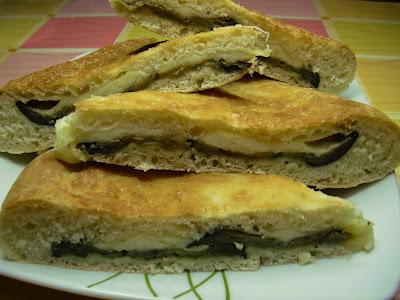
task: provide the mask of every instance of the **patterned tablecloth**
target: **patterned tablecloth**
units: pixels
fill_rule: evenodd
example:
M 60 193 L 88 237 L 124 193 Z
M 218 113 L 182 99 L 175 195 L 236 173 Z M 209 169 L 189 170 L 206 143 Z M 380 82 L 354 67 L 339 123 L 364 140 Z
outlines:
M 126 20 L 115 15 L 106 0 L 0 0 L 0 86 L 10 80 L 45 67 L 68 60 L 88 51 L 117 42 L 144 36 L 162 37 L 137 26 L 129 25 Z M 357 79 L 372 104 L 384 112 L 400 125 L 400 3 L 368 1 L 332 0 L 242 0 L 236 1 L 245 6 L 288 23 L 305 28 L 320 35 L 337 39 L 349 45 L 356 54 L 358 65 Z M 41 299 L 70 298 L 68 294 L 30 285 L 0 276 L 0 286 L 4 299 L 24 299 L 32 295 Z M 397 171 L 397 176 L 400 181 L 400 167 Z M 77 295 L 75 299 L 86 299 Z

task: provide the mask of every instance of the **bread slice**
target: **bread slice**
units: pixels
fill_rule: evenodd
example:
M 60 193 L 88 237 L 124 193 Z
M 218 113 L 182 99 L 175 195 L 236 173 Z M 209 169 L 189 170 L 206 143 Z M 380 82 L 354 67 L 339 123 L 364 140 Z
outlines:
M 96 97 L 76 103 L 76 112 L 56 123 L 56 149 L 59 158 L 71 163 L 93 160 L 106 163 L 131 166 L 144 171 L 151 169 L 202 172 L 234 172 L 284 175 L 318 188 L 345 188 L 380 179 L 395 168 L 400 162 L 400 128 L 382 113 L 371 107 L 352 101 L 346 101 L 337 96 L 269 80 L 236 82 L 208 95 L 169 93 L 146 91 L 114 95 L 109 97 Z
M 311 190 L 304 185 L 283 177 L 251 174 L 192 174 L 168 172 L 140 172 L 129 168 L 91 163 L 76 165 L 66 164 L 56 160 L 54 152 L 50 151 L 36 158 L 23 172 L 14 184 L 3 205 L 0 216 L 0 245 L 9 259 L 23 262 L 40 263 L 92 270 L 156 273 L 173 273 L 185 271 L 242 270 L 256 270 L 261 264 L 304 263 L 312 262 L 315 258 L 340 256 L 371 249 L 373 245 L 373 225 L 361 216 L 349 202 Z
M 248 10 L 229 0 L 144 0 L 140 1 L 130 0 L 109 0 L 117 13 L 124 16 L 131 22 L 167 36 L 174 37 L 212 30 L 212 28 L 237 24 L 256 26 L 270 33 L 269 43 L 272 51 L 270 58 L 260 60 L 257 72 L 275 79 L 302 86 L 316 88 L 322 91 L 338 92 L 345 89 L 354 78 L 356 66 L 355 56 L 347 46 L 337 41 L 315 35 L 306 30 L 277 21 L 271 18 Z
M 161 44 L 149 39 L 133 40 L 104 48 L 84 57 L 39 71 L 10 82 L 0 90 L 0 152 L 22 153 L 42 151 L 54 146 L 54 124 L 57 119 L 73 111 L 73 102 L 94 95 L 104 96 L 116 93 L 144 89 L 170 91 L 191 92 L 220 86 L 238 79 L 255 67 L 255 56 L 268 56 L 269 52 L 267 44 L 268 34 L 256 28 L 240 26 L 234 26 L 170 41 Z

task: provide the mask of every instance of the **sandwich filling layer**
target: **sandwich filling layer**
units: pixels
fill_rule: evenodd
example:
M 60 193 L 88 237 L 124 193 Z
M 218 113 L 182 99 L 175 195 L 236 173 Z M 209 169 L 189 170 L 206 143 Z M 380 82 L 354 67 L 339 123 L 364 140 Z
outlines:
M 60 110 L 59 107 L 55 108 L 61 102 L 59 101 L 43 101 L 31 100 L 26 103 L 20 101 L 16 102 L 16 106 L 22 114 L 32 122 L 39 125 L 54 126 L 55 122 L 59 119 L 65 116 L 74 111 L 74 106 L 63 106 Z
M 140 80 L 136 80 L 136 84 L 133 86 L 129 86 L 129 82 L 133 80 L 128 75 L 124 76 L 109 84 L 114 85 L 113 91 L 111 92 L 104 88 L 104 87 L 97 91 L 93 91 L 92 93 L 98 95 L 106 95 L 121 92 L 131 92 L 140 89 L 144 89 L 148 88 L 153 89 L 160 89 L 156 86 L 153 88 L 152 84 L 164 78 L 171 82 L 175 81 L 179 82 L 181 74 L 189 74 L 197 71 L 202 67 L 212 68 L 216 74 L 221 74 L 234 75 L 237 73 L 241 73 L 245 74 L 247 69 L 249 69 L 252 65 L 250 62 L 240 61 L 233 63 L 229 63 L 222 59 L 217 60 L 219 61 L 211 60 L 202 63 L 201 65 L 191 66 L 180 68 L 168 73 L 160 74 L 155 73 L 148 77 Z M 45 101 L 31 100 L 25 103 L 21 101 L 16 101 L 16 106 L 21 113 L 32 122 L 40 125 L 53 126 L 57 120 L 69 114 L 74 111 L 73 101 L 65 101 L 51 100 Z M 120 86 L 123 88 L 118 88 Z
M 308 245 L 317 246 L 321 244 L 339 244 L 351 238 L 351 234 L 341 229 L 334 228 L 284 241 L 274 237 L 264 237 L 260 235 L 251 234 L 236 230 L 222 228 L 218 228 L 208 232 L 198 240 L 192 241 L 183 248 L 174 248 L 147 250 L 126 249 L 117 251 L 106 247 L 100 248 L 84 241 L 78 243 L 74 243 L 67 240 L 52 243 L 51 248 L 52 256 L 57 257 L 61 257 L 65 255 L 72 255 L 80 257 L 85 257 L 91 254 L 96 254 L 111 258 L 128 256 L 133 258 L 137 257 L 147 259 L 152 259 L 172 256 L 185 257 L 216 256 L 236 256 L 247 257 L 246 247 L 269 248 L 291 248 Z
M 65 116 L 74 111 L 74 107 L 71 105 L 70 101 L 63 101 L 66 103 L 62 104 L 57 100 L 49 100 L 45 101 L 31 100 L 25 103 L 21 101 L 16 102 L 16 105 L 20 112 L 31 121 L 39 125 L 53 126 L 57 120 Z M 127 55 L 135 55 L 148 50 L 157 46 L 167 41 L 160 41 L 158 42 L 152 43 L 135 50 Z
M 259 56 L 261 57 L 257 57 L 259 64 L 260 68 L 262 68 L 264 64 L 267 68 L 267 69 L 272 70 L 276 69 L 279 73 L 283 72 L 296 82 L 301 83 L 314 88 L 318 88 L 320 83 L 320 75 L 306 68 L 296 68 L 280 60 L 270 57 L 263 57 Z M 268 71 L 266 74 L 261 74 L 268 76 Z M 265 73 L 260 71 L 259 73 Z
M 272 158 L 284 155 L 298 158 L 302 160 L 310 166 L 318 167 L 329 164 L 339 159 L 343 156 L 352 148 L 358 137 L 358 132 L 353 131 L 349 134 L 338 133 L 319 140 L 303 143 L 298 142 L 270 144 L 258 142 L 249 138 L 240 137 L 229 133 L 217 132 L 205 134 L 195 140 L 191 139 L 184 142 L 179 142 L 172 139 L 165 139 L 154 137 L 133 137 L 121 138 L 115 141 L 109 142 L 81 142 L 76 145 L 76 148 L 82 151 L 87 155 L 109 155 L 120 151 L 130 144 L 134 144 L 144 147 L 157 147 L 161 151 L 175 149 L 182 151 L 195 151 L 213 154 L 218 153 L 232 155 L 240 155 L 255 158 Z

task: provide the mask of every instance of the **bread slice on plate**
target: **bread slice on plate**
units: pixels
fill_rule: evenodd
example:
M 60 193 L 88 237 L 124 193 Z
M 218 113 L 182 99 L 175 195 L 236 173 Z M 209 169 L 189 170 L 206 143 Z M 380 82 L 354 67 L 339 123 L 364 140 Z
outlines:
M 114 93 L 146 89 L 169 91 L 190 92 L 221 86 L 238 79 L 255 68 L 255 56 L 269 56 L 267 42 L 268 34 L 254 27 L 236 26 L 199 34 L 161 43 L 148 39 L 132 40 L 101 49 L 84 57 L 39 71 L 10 82 L 0 89 L 0 152 L 20 153 L 44 151 L 54 145 L 54 124 L 56 120 L 74 111 L 73 102 L 94 95 L 106 96 Z
M 261 265 L 292 263 L 310 263 L 316 258 L 333 257 L 369 250 L 374 246 L 372 224 L 361 216 L 350 202 L 309 189 L 305 185 L 284 177 L 249 174 L 221 174 L 215 173 L 191 174 L 172 172 L 142 172 L 129 168 L 93 163 L 70 165 L 57 160 L 52 150 L 34 159 L 19 177 L 8 194 L 0 213 L 0 244 L 7 258 L 17 261 L 46 264 L 92 270 L 156 273 L 176 273 L 186 271 L 239 270 L 255 270 Z
M 346 89 L 353 79 L 355 74 L 356 64 L 355 56 L 347 46 L 337 41 L 318 36 L 306 30 L 280 22 L 244 8 L 230 0 L 144 0 L 140 1 L 130 0 L 109 0 L 117 13 L 127 18 L 130 22 L 167 36 L 174 37 L 212 30 L 213 28 L 238 24 L 256 26 L 270 33 L 269 43 L 272 51 L 270 58 L 263 58 L 259 60 L 258 72 L 275 79 L 306 87 L 312 87 L 324 91 L 336 92 Z
M 357 102 L 347 101 L 337 96 L 270 80 L 237 82 L 206 94 L 187 94 L 147 91 L 112 95 L 108 97 L 96 97 L 76 103 L 76 112 L 56 123 L 56 149 L 59 158 L 71 163 L 91 160 L 113 164 L 132 166 L 145 171 L 150 169 L 203 172 L 234 172 L 284 175 L 318 188 L 345 188 L 380 179 L 393 170 L 400 162 L 400 128 L 377 109 Z

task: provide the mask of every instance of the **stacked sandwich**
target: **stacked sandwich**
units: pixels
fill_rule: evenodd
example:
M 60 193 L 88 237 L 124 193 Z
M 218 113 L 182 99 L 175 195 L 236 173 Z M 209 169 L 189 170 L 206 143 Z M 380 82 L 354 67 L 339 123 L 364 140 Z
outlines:
M 346 46 L 249 11 L 229 1 L 203 1 L 111 0 L 112 6 L 132 22 L 174 38 L 163 42 L 147 39 L 132 40 L 101 49 L 84 57 L 34 73 L 8 83 L 0 90 L 0 151 L 14 153 L 38 152 L 42 153 L 27 166 L 8 193 L 0 214 L 0 244 L 7 257 L 14 260 L 96 270 L 155 273 L 164 272 L 227 270 L 256 270 L 260 265 L 312 262 L 315 258 L 340 256 L 373 249 L 373 223 L 364 219 L 351 203 L 309 188 L 348 188 L 381 179 L 400 163 L 400 129 L 384 115 L 373 108 L 326 92 L 337 92 L 348 87 L 355 74 L 355 57 Z

